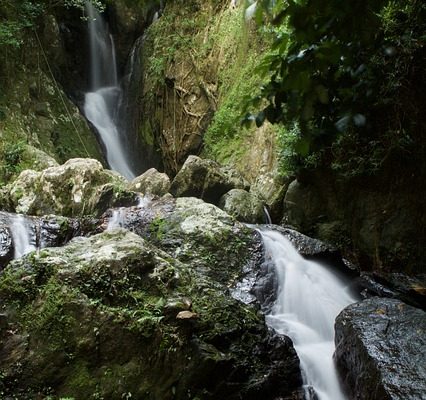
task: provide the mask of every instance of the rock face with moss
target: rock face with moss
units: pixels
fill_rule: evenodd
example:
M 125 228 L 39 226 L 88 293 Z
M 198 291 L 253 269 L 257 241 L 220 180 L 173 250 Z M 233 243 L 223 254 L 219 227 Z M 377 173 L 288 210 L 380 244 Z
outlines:
M 88 159 L 72 159 L 60 166 L 48 168 L 40 172 L 29 170 L 23 171 L 15 181 L 4 188 L 1 195 L 3 200 L 2 205 L 11 211 L 33 215 L 56 214 L 67 216 L 75 216 L 91 214 L 100 214 L 116 202 L 125 201 L 134 202 L 137 194 L 125 191 L 125 179 L 119 175 L 103 168 L 98 160 Z
M 87 238 L 76 238 L 63 248 L 41 250 L 11 264 L 0 277 L 0 296 L 2 303 L 0 362 L 0 388 L 3 394 L 32 398 L 37 392 L 84 399 L 97 396 L 114 400 L 126 397 L 165 400 L 195 398 L 204 399 L 275 398 L 289 395 L 301 384 L 297 357 L 288 339 L 275 336 L 267 330 L 255 307 L 243 304 L 227 295 L 227 286 L 222 279 L 215 278 L 217 266 L 213 261 L 202 266 L 192 263 L 183 263 L 134 234 L 123 230 L 115 230 Z M 198 233 L 195 222 L 185 224 L 185 218 L 179 226 L 189 235 Z M 228 274 L 239 274 L 235 265 Z
M 164 173 L 159 173 L 155 168 L 151 168 L 145 172 L 141 175 L 135 178 L 129 183 L 128 188 L 133 191 L 138 192 L 145 194 L 151 194 L 155 195 L 160 196 L 164 195 L 169 192 L 170 186 L 171 185 L 170 178 Z
M 173 181 L 170 188 L 170 192 L 177 197 L 192 196 L 200 198 L 210 203 L 218 204 L 221 196 L 230 190 L 236 188 L 242 189 L 247 187 L 247 183 L 238 172 L 231 169 L 222 167 L 217 163 L 212 160 L 204 159 L 191 155 L 187 159 Z
M 263 207 L 263 204 L 257 197 L 242 189 L 232 189 L 221 197 L 219 205 L 222 209 L 232 215 L 240 221 L 250 223 L 262 223 L 265 219 Z
M 274 167 L 276 156 L 272 145 L 275 141 L 276 129 L 271 126 L 246 129 L 241 126 L 242 110 L 245 96 L 253 95 L 261 81 L 253 72 L 260 59 L 262 48 L 262 39 L 252 31 L 250 26 L 245 25 L 243 14 L 244 2 L 239 2 L 238 8 L 229 7 L 229 0 L 210 2 L 199 0 L 166 2 L 161 17 L 147 29 L 144 39 L 135 54 L 143 73 L 131 83 L 131 90 L 139 102 L 139 113 L 136 121 L 137 131 L 141 140 L 154 142 L 159 150 L 166 172 L 171 176 L 177 173 L 189 155 L 202 153 L 205 157 L 235 165 L 251 179 L 262 169 L 266 170 Z
M 73 157 L 91 157 L 103 161 L 102 153 L 98 142 L 78 108 L 70 100 L 57 79 L 61 68 L 66 60 L 64 46 L 60 36 L 59 20 L 52 13 L 41 16 L 39 29 L 22 29 L 24 38 L 21 48 L 0 48 L 0 65 L 2 92 L 0 96 L 0 119 L 1 123 L 0 144 L 0 184 L 9 181 L 26 168 L 37 168 L 37 164 L 42 163 L 41 168 L 45 168 L 47 163 L 51 164 L 53 159 L 61 163 Z M 80 17 L 69 10 L 68 16 L 72 15 L 78 23 Z M 68 83 L 76 81 L 71 79 L 63 79 Z M 63 32 L 70 32 L 62 25 Z M 81 52 L 81 42 L 78 47 Z

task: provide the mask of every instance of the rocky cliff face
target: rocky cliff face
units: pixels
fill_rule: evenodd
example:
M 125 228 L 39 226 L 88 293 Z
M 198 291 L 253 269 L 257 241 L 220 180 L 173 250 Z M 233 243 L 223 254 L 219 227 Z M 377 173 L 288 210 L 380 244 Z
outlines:
M 168 2 L 161 16 L 147 31 L 138 53 L 144 73 L 131 86 L 137 92 L 140 111 L 136 124 L 143 140 L 155 143 L 159 148 L 166 172 L 173 176 L 180 168 L 190 154 L 200 155 L 236 165 L 248 179 L 253 179 L 261 172 L 272 170 L 276 167 L 275 140 L 275 129 L 269 126 L 258 129 L 244 129 L 241 125 L 241 108 L 243 104 L 243 97 L 250 94 L 260 82 L 253 73 L 262 47 L 261 39 L 243 21 L 243 7 L 230 7 L 230 2 L 226 0 L 215 2 L 194 0 L 189 2 L 178 1 Z

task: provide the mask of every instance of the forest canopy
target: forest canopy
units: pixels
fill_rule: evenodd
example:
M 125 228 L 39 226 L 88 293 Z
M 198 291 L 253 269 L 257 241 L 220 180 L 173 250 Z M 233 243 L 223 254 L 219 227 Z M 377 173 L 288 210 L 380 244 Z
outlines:
M 424 145 L 421 140 L 425 130 L 424 107 L 425 77 L 426 3 L 420 0 L 385 0 L 346 2 L 335 0 L 259 0 L 255 18 L 261 28 L 272 36 L 272 47 L 258 69 L 267 79 L 258 96 L 250 101 L 253 110 L 261 110 L 246 116 L 247 121 L 255 119 L 257 126 L 266 121 L 284 124 L 287 128 L 284 138 L 283 148 L 287 156 L 291 153 L 293 168 L 300 166 L 325 162 L 332 163 L 336 170 L 343 167 L 341 157 L 347 165 L 342 168 L 350 174 L 374 173 L 391 154 L 396 151 L 411 157 L 424 154 Z M 348 153 L 343 157 L 338 156 L 341 152 Z

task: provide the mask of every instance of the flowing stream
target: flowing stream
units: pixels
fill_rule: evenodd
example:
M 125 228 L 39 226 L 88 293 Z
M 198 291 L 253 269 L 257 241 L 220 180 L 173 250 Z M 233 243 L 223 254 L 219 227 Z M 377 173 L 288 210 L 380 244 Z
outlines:
M 334 321 L 339 312 L 348 305 L 357 301 L 351 294 L 345 283 L 322 264 L 304 259 L 293 246 L 288 239 L 278 232 L 266 229 L 259 231 L 264 242 L 266 258 L 275 265 L 279 285 L 277 298 L 270 314 L 266 316 L 267 324 L 278 332 L 287 335 L 292 339 L 297 353 L 300 359 L 304 383 L 305 395 L 307 399 L 332 400 L 342 400 L 346 398 L 340 386 L 333 360 L 334 347 Z
M 110 167 L 121 174 L 129 180 L 134 178 L 135 174 L 130 167 L 125 149 L 123 143 L 123 138 L 117 125 L 116 118 L 121 91 L 118 83 L 116 58 L 114 42 L 107 25 L 90 1 L 86 1 L 86 8 L 88 16 L 88 25 L 89 29 L 91 62 L 90 66 L 91 88 L 91 92 L 86 93 L 85 97 L 84 112 L 86 117 L 94 126 L 98 131 L 105 148 L 107 161 Z

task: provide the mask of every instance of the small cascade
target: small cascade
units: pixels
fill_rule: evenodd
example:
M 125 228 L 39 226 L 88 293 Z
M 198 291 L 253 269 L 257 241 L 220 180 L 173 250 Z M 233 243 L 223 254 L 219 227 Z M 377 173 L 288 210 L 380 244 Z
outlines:
M 14 248 L 14 259 L 19 258 L 28 253 L 37 249 L 37 247 L 32 243 L 32 239 L 33 235 L 31 230 L 31 226 L 27 220 L 23 215 L 14 215 L 11 221 L 10 227 L 10 231 L 12 235 Z
M 126 208 L 122 207 L 119 208 L 112 211 L 112 215 L 108 221 L 108 224 L 106 229 L 107 231 L 118 228 L 123 227 L 124 227 L 125 220 L 126 214 Z
M 133 179 L 136 175 L 132 170 L 129 164 L 123 142 L 123 138 L 117 125 L 116 118 L 121 92 L 118 82 L 115 49 L 113 38 L 109 31 L 108 27 L 90 1 L 86 1 L 86 8 L 89 19 L 88 20 L 90 43 L 91 65 L 90 64 L 91 78 L 91 92 L 86 93 L 85 97 L 84 112 L 86 117 L 94 126 L 98 131 L 105 148 L 107 161 L 111 168 L 121 174 L 128 179 Z
M 114 229 L 123 227 L 124 229 L 126 226 L 126 222 L 129 222 L 127 217 L 129 212 L 130 207 L 119 207 L 121 208 L 114 209 L 111 216 L 108 221 L 106 229 L 108 231 Z M 138 208 L 143 209 L 149 206 L 151 202 L 151 198 L 144 196 L 140 196 L 138 200 L 138 204 L 131 208 Z
M 333 274 L 327 267 L 319 263 L 304 259 L 293 246 L 281 233 L 267 229 L 260 231 L 264 243 L 266 259 L 274 264 L 279 284 L 277 298 L 270 314 L 266 316 L 267 324 L 281 334 L 286 334 L 292 339 L 301 363 L 306 399 L 311 400 L 342 400 L 346 398 L 341 389 L 333 359 L 334 347 L 334 321 L 339 312 L 348 305 L 357 301 L 349 292 L 344 282 Z
M 265 205 L 264 204 L 263 208 L 265 220 L 266 225 L 267 224 L 272 224 L 272 220 L 267 206 Z

